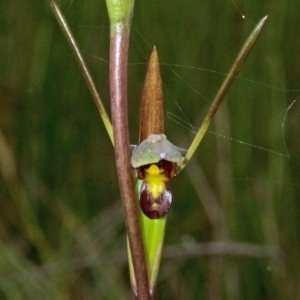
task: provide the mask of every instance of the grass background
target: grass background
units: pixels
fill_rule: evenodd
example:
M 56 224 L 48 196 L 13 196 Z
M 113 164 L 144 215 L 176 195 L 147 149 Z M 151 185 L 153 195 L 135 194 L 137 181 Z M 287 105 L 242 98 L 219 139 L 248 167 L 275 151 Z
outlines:
M 300 61 L 299 54 L 300 38 L 298 31 L 300 2 L 289 1 L 202 1 L 190 0 L 164 1 L 136 1 L 132 32 L 129 65 L 129 99 L 131 143 L 136 143 L 138 138 L 139 105 L 147 62 L 153 45 L 157 47 L 162 65 L 165 99 L 166 135 L 177 145 L 186 149 L 193 139 L 192 131 L 166 117 L 174 114 L 195 126 L 199 126 L 215 94 L 247 36 L 261 17 L 269 15 L 267 26 L 215 118 L 211 131 L 249 144 L 244 144 L 213 134 L 207 134 L 191 163 L 172 183 L 174 202 L 169 215 L 164 254 L 157 289 L 157 299 L 300 299 L 299 202 L 300 196 L 299 173 L 299 129 Z M 0 2 L 0 222 L 0 299 L 131 299 L 125 248 L 125 234 L 112 147 L 87 88 L 51 11 L 48 1 L 20 0 L 5 0 Z M 59 2 L 82 50 L 100 91 L 103 101 L 109 111 L 109 82 L 108 78 L 109 28 L 105 1 L 75 1 Z

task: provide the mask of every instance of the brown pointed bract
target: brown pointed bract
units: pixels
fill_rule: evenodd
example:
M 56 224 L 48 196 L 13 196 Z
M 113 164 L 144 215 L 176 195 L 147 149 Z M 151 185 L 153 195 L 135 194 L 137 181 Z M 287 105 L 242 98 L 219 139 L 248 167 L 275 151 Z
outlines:
M 139 143 L 146 139 L 149 135 L 154 134 L 160 134 L 164 133 L 164 121 L 163 102 L 163 98 L 162 83 L 157 52 L 155 46 L 151 55 L 145 80 L 142 98 L 140 118 L 140 130 Z

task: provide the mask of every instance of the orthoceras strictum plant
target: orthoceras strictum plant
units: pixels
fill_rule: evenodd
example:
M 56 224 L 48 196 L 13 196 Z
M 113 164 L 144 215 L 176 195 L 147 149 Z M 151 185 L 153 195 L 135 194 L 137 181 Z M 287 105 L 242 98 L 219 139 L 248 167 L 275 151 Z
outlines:
M 111 99 L 113 127 L 106 112 L 91 76 L 69 27 L 58 7 L 53 0 L 51 4 L 56 18 L 72 50 L 81 71 L 90 90 L 112 143 L 115 147 L 117 169 L 126 225 L 127 225 L 129 262 L 132 286 L 136 299 L 149 299 L 153 296 L 163 242 L 166 214 L 170 207 L 172 199 L 168 181 L 180 173 L 192 157 L 204 136 L 215 114 L 253 47 L 267 20 L 267 17 L 262 18 L 255 27 L 240 51 L 218 92 L 191 145 L 185 153 L 168 141 L 164 133 L 162 87 L 156 50 L 152 53 L 146 77 L 143 93 L 140 120 L 140 131 L 139 144 L 132 153 L 131 164 L 136 176 L 140 203 L 143 213 L 140 218 L 141 231 L 139 228 L 139 223 L 136 213 L 135 196 L 130 192 L 132 176 L 125 186 L 122 175 L 130 173 L 129 148 L 127 113 L 127 66 L 129 35 L 134 1 L 114 1 L 106 0 L 109 14 L 111 31 L 110 38 L 110 75 Z M 142 232 L 143 244 L 141 240 L 140 231 Z M 145 268 L 144 253 L 146 261 L 146 271 Z

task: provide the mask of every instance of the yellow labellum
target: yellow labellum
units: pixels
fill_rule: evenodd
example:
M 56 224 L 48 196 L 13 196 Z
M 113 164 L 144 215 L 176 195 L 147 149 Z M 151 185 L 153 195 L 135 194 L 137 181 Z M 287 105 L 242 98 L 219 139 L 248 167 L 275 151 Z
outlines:
M 150 192 L 154 199 L 158 198 L 162 193 L 165 189 L 165 182 L 166 180 L 163 169 L 159 169 L 157 165 L 152 164 L 148 169 L 146 169 L 145 181 L 148 185 L 147 189 Z

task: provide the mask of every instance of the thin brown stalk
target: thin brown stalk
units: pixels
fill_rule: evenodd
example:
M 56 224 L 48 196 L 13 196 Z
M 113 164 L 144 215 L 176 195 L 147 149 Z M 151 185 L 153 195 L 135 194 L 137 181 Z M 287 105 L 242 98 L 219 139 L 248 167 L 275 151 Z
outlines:
M 149 292 L 147 272 L 139 223 L 137 206 L 135 197 L 129 149 L 129 141 L 127 103 L 127 66 L 128 58 L 129 28 L 122 28 L 122 30 L 118 31 L 111 35 L 110 42 L 110 80 L 111 102 L 112 120 L 115 145 L 115 154 L 117 169 L 119 185 L 123 206 L 125 216 L 125 220 L 131 252 L 136 282 L 136 289 L 135 293 L 136 299 L 151 299 Z

